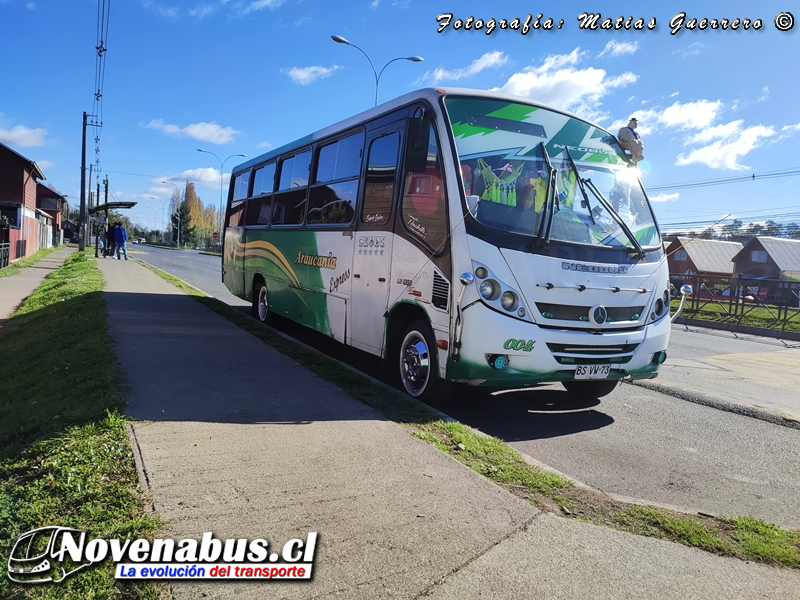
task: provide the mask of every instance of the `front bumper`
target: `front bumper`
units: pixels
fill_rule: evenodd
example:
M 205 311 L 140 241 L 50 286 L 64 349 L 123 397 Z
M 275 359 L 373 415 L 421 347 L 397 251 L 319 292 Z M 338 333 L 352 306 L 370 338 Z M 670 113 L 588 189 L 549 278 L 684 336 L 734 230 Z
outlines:
M 670 319 L 665 318 L 635 330 L 594 332 L 568 329 L 545 328 L 508 317 L 479 304 L 474 304 L 464 311 L 464 323 L 460 356 L 457 361 L 450 355 L 447 365 L 447 379 L 476 386 L 507 387 L 521 387 L 548 382 L 573 381 L 577 364 L 611 365 L 608 379 L 649 379 L 658 376 L 659 364 L 654 358 L 656 353 L 666 350 L 670 331 Z M 490 358 L 500 355 L 509 358 L 506 368 L 498 369 L 490 365 Z

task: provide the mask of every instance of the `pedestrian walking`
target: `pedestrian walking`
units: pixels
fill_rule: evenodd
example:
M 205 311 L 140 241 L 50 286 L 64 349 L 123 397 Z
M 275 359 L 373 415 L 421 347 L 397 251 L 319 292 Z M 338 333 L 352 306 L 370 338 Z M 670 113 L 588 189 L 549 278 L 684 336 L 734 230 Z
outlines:
M 116 251 L 116 258 L 121 261 L 120 252 L 121 250 L 126 261 L 128 260 L 126 244 L 128 237 L 126 229 L 121 222 L 117 222 L 116 225 L 115 235 Z

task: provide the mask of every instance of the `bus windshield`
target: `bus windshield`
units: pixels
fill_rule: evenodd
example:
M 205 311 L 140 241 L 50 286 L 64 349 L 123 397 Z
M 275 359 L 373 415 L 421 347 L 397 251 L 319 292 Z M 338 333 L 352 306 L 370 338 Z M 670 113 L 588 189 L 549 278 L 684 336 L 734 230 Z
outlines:
M 542 243 L 552 240 L 597 246 L 621 247 L 637 251 L 660 246 L 660 234 L 636 170 L 627 159 L 615 138 L 607 132 L 581 120 L 543 108 L 508 102 L 475 98 L 449 97 L 445 101 L 460 163 L 460 172 L 469 210 L 478 222 L 492 229 L 536 238 Z

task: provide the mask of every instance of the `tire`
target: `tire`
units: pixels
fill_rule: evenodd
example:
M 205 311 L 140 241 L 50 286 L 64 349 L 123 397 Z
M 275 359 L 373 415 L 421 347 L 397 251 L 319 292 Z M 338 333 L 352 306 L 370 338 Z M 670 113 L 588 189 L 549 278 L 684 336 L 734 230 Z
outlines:
M 424 402 L 436 400 L 442 401 L 447 399 L 449 387 L 439 376 L 437 354 L 435 339 L 428 323 L 422 320 L 418 320 L 411 323 L 402 335 L 398 353 L 396 355 L 400 388 L 411 396 Z
M 578 398 L 595 399 L 606 396 L 612 392 L 617 386 L 619 382 L 618 380 L 602 380 L 600 381 L 563 381 L 562 385 L 571 395 Z
M 251 314 L 263 324 L 269 324 L 271 319 L 272 314 L 269 306 L 268 297 L 268 293 L 266 283 L 259 278 L 253 288 Z

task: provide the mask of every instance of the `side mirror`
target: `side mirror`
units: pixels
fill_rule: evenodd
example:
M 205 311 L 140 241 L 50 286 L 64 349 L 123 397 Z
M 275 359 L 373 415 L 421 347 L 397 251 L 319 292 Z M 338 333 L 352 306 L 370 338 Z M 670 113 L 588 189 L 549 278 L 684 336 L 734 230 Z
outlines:
M 460 277 L 460 281 L 462 285 L 467 286 L 471 284 L 474 280 L 472 273 L 468 272 L 464 272 Z
M 682 295 L 687 296 L 685 295 L 690 295 L 693 293 L 693 289 L 691 285 L 685 284 L 681 286 L 680 291 Z
M 406 172 L 422 173 L 426 171 L 428 158 L 428 150 L 430 135 L 431 123 L 423 117 L 413 117 L 409 119 L 406 149 Z

